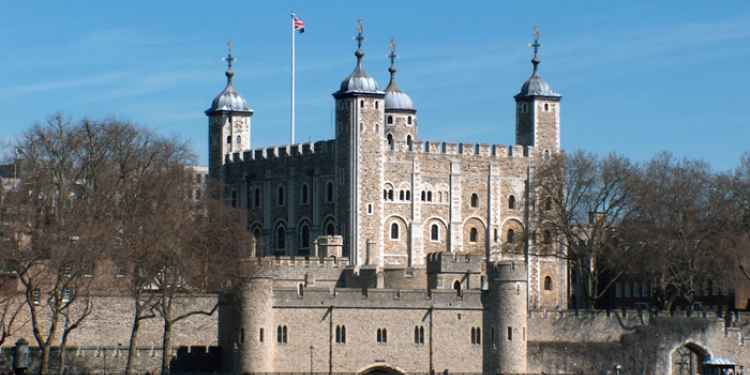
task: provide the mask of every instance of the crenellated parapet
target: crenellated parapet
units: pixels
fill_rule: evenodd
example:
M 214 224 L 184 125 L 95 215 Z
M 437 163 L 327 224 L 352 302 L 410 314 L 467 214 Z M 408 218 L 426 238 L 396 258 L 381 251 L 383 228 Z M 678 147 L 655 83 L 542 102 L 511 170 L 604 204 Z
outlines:
M 459 255 L 455 253 L 443 252 L 435 252 L 427 255 L 426 260 L 427 271 L 429 274 L 442 273 L 479 273 L 483 271 L 485 258 L 483 256 L 469 255 Z
M 422 154 L 433 154 L 456 155 L 476 156 L 500 159 L 505 158 L 527 158 L 533 154 L 533 146 L 471 143 L 458 143 L 440 142 L 424 141 L 414 142 L 410 144 L 396 141 L 391 148 L 389 145 L 391 152 L 402 152 Z
M 274 288 L 274 297 L 273 304 L 275 308 L 288 307 L 305 307 L 316 308 L 332 306 L 336 308 L 378 308 L 449 309 L 459 309 L 482 310 L 482 291 L 473 290 L 460 293 L 450 290 L 426 290 L 410 289 L 406 290 L 392 289 L 320 288 Z
M 321 141 L 299 144 L 274 146 L 246 151 L 242 153 L 236 152 L 230 155 L 228 153 L 225 158 L 225 164 L 259 161 L 269 161 L 289 159 L 296 159 L 315 156 L 313 155 L 333 155 L 335 147 L 334 140 Z

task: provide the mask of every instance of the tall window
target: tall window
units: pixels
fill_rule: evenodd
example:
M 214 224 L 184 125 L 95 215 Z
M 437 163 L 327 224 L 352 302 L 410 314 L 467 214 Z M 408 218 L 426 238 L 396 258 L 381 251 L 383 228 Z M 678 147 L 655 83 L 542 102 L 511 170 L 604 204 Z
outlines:
M 387 124 L 393 124 L 393 116 L 389 115 L 387 118 Z
M 476 228 L 474 227 L 473 226 L 470 230 L 469 237 L 469 241 L 472 242 L 477 242 L 478 236 L 478 232 Z
M 461 282 L 458 280 L 454 280 L 453 284 L 453 288 L 456 292 L 456 294 L 460 296 L 461 295 L 462 287 Z
M 333 199 L 334 194 L 333 187 L 333 183 L 329 181 L 326 185 L 326 201 L 330 203 L 333 202 L 334 198 Z
M 513 243 L 514 241 L 514 230 L 512 229 L 508 229 L 507 231 L 506 238 L 506 242 L 509 243 Z
M 231 136 L 227 136 L 226 138 L 226 142 L 227 144 L 231 144 Z
M 412 123 L 412 118 L 413 117 L 409 116 L 407 118 L 407 124 L 411 125 Z
M 259 342 L 264 342 L 264 330 L 265 329 L 261 328 L 259 330 Z
M 283 186 L 279 186 L 277 192 L 277 202 L 279 206 L 283 206 L 285 203 L 285 191 Z
M 427 191 L 427 201 L 430 202 L 432 201 L 432 191 Z
M 399 193 L 399 200 L 403 201 L 404 199 L 405 201 L 405 192 L 404 190 L 400 190 Z
M 411 200 L 411 194 L 410 190 L 406 190 L 406 200 L 409 201 Z
M 396 223 L 392 223 L 390 229 L 390 238 L 394 240 L 400 239 L 399 238 L 399 225 Z
M 407 135 L 406 140 L 407 146 L 409 150 L 412 150 L 412 139 L 411 135 Z
M 301 240 L 301 248 L 309 248 L 310 246 L 310 229 L 308 225 L 304 224 L 301 229 L 301 236 L 300 234 Z
M 261 192 L 260 188 L 256 188 L 254 192 L 254 207 L 260 207 L 261 201 Z
M 479 327 L 472 327 L 471 330 L 471 343 L 474 345 L 481 345 L 481 328 Z
M 387 137 L 387 144 L 388 144 L 390 149 L 392 150 L 394 149 L 394 145 L 393 138 L 392 134 L 388 134 Z
M 309 198 L 308 184 L 304 184 L 302 185 L 301 194 L 301 203 L 304 204 L 308 204 Z
M 236 144 L 239 144 L 237 145 L 241 144 L 241 136 L 237 136 L 236 139 Z
M 279 325 L 277 328 L 277 343 L 281 344 L 285 344 L 288 342 L 287 327 L 286 325 Z
M 431 240 L 434 241 L 438 241 L 439 239 L 439 226 L 436 224 L 432 224 L 431 229 Z
M 471 197 L 471 207 L 475 207 L 474 208 L 478 207 L 479 201 L 478 195 L 475 192 Z
M 388 343 L 387 342 L 387 329 L 383 328 L 381 329 L 377 329 L 376 338 L 377 343 L 382 344 Z
M 516 201 L 514 196 L 512 195 L 511 194 L 508 198 L 508 208 L 511 209 L 515 209 L 516 207 Z
M 544 290 L 551 291 L 552 289 L 552 280 L 550 276 L 546 276 L 544 280 Z
M 507 329 L 507 337 L 508 341 L 512 341 L 512 327 L 508 326 Z
M 285 240 L 286 236 L 286 232 L 284 227 L 280 225 L 277 229 L 276 234 L 276 246 L 278 250 L 284 250 L 286 247 Z
M 417 344 L 424 344 L 424 327 L 422 326 L 415 326 L 414 331 L 414 343 Z
M 345 325 L 339 325 L 341 326 L 336 326 L 335 334 L 336 338 L 336 343 L 342 344 L 346 343 L 346 329 Z

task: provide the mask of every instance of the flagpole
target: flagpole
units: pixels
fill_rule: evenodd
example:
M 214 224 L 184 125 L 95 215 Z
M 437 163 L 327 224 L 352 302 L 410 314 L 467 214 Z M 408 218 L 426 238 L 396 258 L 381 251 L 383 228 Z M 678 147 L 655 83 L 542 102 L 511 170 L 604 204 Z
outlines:
M 291 113 L 290 136 L 290 144 L 295 144 L 295 77 L 295 66 L 296 62 L 295 49 L 295 33 L 294 18 L 294 14 L 292 11 L 291 16 L 290 24 L 291 28 Z

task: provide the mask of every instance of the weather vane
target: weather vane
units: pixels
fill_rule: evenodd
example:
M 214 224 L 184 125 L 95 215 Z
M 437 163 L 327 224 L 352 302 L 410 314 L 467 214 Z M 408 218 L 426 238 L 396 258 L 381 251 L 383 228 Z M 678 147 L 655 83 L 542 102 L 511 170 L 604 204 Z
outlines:
M 228 68 L 230 69 L 232 68 L 232 64 L 235 60 L 235 59 L 232 54 L 233 44 L 233 43 L 230 39 L 227 43 L 228 50 L 228 54 L 224 59 L 228 64 Z
M 393 65 L 396 57 L 397 57 L 396 52 L 396 42 L 394 38 L 392 37 L 389 42 L 389 53 L 388 57 L 390 58 L 391 64 L 392 65 Z
M 542 46 L 539 42 L 539 41 L 541 34 L 541 33 L 537 24 L 533 28 L 533 35 L 534 39 L 533 43 L 529 43 L 529 47 L 534 49 L 534 55 L 535 59 L 537 57 L 539 48 Z
M 357 20 L 357 35 L 355 39 L 356 39 L 358 44 L 358 48 L 361 48 L 362 44 L 363 39 L 364 40 L 363 34 L 364 30 L 363 21 L 361 18 Z

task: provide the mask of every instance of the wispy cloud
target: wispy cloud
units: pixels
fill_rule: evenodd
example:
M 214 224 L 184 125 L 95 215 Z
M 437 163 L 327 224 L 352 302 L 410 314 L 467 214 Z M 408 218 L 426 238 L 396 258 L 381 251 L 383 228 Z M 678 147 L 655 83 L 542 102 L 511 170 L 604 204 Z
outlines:
M 128 75 L 123 72 L 115 72 L 85 77 L 52 81 L 32 83 L 6 87 L 0 87 L 0 98 L 6 98 L 25 95 L 48 92 L 48 91 L 76 88 L 91 86 L 105 85 L 122 80 Z

